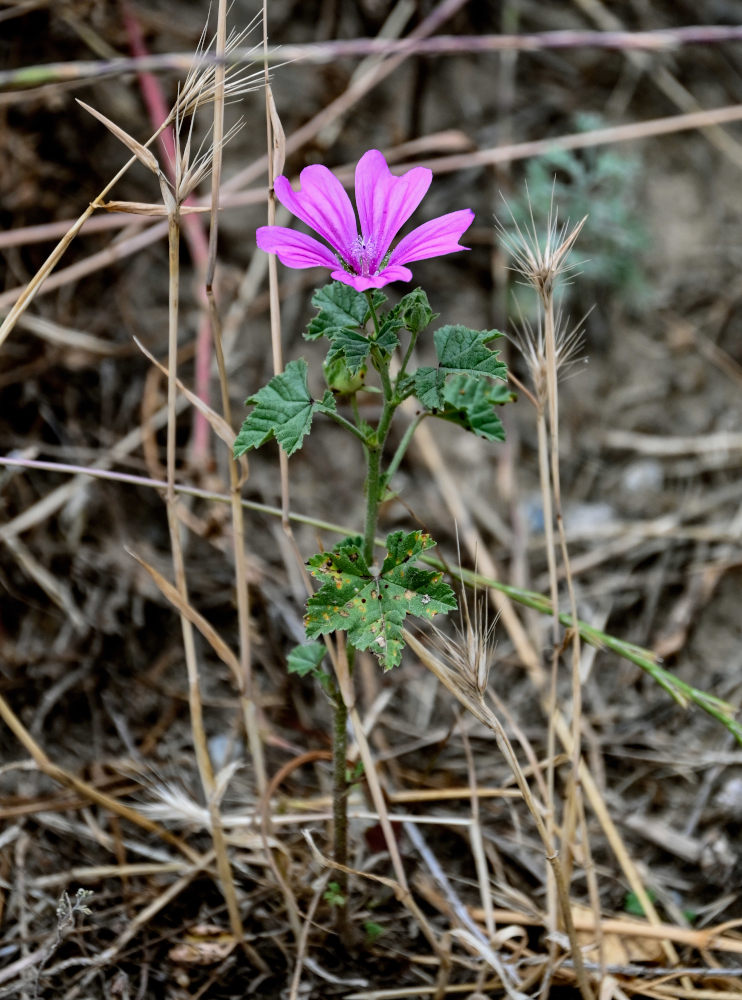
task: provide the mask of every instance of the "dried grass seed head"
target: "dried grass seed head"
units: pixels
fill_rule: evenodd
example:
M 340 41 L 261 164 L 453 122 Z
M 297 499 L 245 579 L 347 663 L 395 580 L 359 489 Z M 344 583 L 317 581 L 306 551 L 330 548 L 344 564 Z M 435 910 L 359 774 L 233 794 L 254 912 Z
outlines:
M 588 216 L 584 216 L 571 230 L 568 221 L 559 226 L 557 210 L 552 200 L 547 221 L 545 239 L 541 239 L 534 219 L 530 197 L 528 201 L 530 222 L 523 227 L 517 220 L 510 205 L 503 197 L 503 201 L 510 215 L 512 228 L 508 229 L 500 220 L 496 220 L 496 229 L 505 247 L 512 257 L 514 270 L 521 275 L 525 282 L 535 288 L 544 304 L 553 294 L 556 279 L 574 270 L 579 264 L 569 264 L 568 257 Z
M 216 68 L 218 63 L 212 54 L 216 46 L 215 37 L 206 42 L 206 27 L 204 27 L 197 47 L 193 65 L 179 91 L 178 98 L 170 113 L 170 121 L 194 114 L 199 108 L 212 102 L 217 94 Z M 227 66 L 223 83 L 225 103 L 231 103 L 247 93 L 262 87 L 265 79 L 263 70 L 250 71 L 239 66 Z M 227 38 L 225 49 L 225 60 L 243 44 L 250 33 L 260 21 L 261 15 L 257 14 L 244 29 L 238 32 L 232 29 Z M 260 44 L 258 43 L 245 53 L 240 53 L 240 63 L 254 55 L 257 62 L 260 56 Z
M 475 592 L 473 614 L 470 610 L 465 587 L 462 586 L 460 606 L 460 622 L 454 625 L 455 635 L 447 635 L 438 628 L 434 626 L 435 644 L 449 666 L 463 678 L 481 697 L 486 689 L 490 670 L 494 657 L 494 635 L 496 622 L 489 623 L 486 607 L 483 599 L 479 599 Z
M 175 129 L 175 138 L 174 189 L 178 203 L 182 203 L 209 174 L 212 168 L 217 147 L 213 141 L 213 127 L 211 126 L 200 142 L 195 154 L 192 153 L 193 141 L 193 127 L 194 117 L 191 116 L 184 144 L 182 140 L 183 130 L 183 118 L 177 118 Z M 221 149 L 240 131 L 244 124 L 244 117 L 235 122 L 224 135 L 218 145 Z
M 264 75 L 262 71 L 249 72 L 226 66 L 223 80 L 217 80 L 217 62 L 211 57 L 216 44 L 214 37 L 206 44 L 206 27 L 204 27 L 197 48 L 193 65 L 184 82 L 178 89 L 177 97 L 168 117 L 168 122 L 174 125 L 175 139 L 175 161 L 173 165 L 175 201 L 182 203 L 209 173 L 212 167 L 216 150 L 212 139 L 213 129 L 209 130 L 199 144 L 197 151 L 193 155 L 195 112 L 213 102 L 221 90 L 225 103 L 231 103 L 248 92 L 263 87 Z M 225 59 L 241 45 L 261 18 L 257 14 L 243 31 L 230 31 L 225 48 Z M 240 130 L 245 120 L 241 118 L 226 133 L 219 144 L 221 149 Z M 259 45 L 249 49 L 248 56 L 258 52 Z M 189 119 L 187 130 L 184 124 Z
M 518 305 L 519 317 L 515 330 L 508 337 L 523 356 L 528 366 L 539 405 L 545 405 L 547 389 L 547 373 L 545 339 L 543 316 L 539 313 L 535 328 L 528 318 L 523 316 Z M 588 360 L 582 353 L 584 345 L 584 325 L 589 312 L 573 326 L 569 326 L 560 309 L 555 318 L 555 360 L 558 377 L 563 378 L 573 374 L 576 366 Z

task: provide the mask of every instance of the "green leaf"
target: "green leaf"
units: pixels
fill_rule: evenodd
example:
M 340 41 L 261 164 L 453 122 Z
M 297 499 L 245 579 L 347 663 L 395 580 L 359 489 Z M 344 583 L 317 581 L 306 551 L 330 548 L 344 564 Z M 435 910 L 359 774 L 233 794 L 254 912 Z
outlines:
M 415 374 L 415 396 L 429 409 L 436 410 L 444 405 L 443 394 L 447 378 L 454 374 L 495 378 L 504 380 L 507 376 L 507 366 L 499 360 L 499 353 L 486 346 L 488 342 L 501 335 L 496 331 L 475 331 L 460 325 L 446 325 L 435 332 L 434 341 L 439 364 L 437 368 L 421 367 Z
M 346 897 L 341 893 L 339 884 L 336 880 L 328 883 L 328 887 L 323 894 L 323 899 L 331 906 L 345 907 L 346 902 Z
M 334 398 L 328 389 L 321 401 L 314 401 L 310 395 L 307 384 L 307 364 L 302 358 L 289 363 L 283 372 L 274 377 L 270 382 L 247 400 L 246 404 L 254 404 L 255 408 L 243 423 L 234 443 L 234 457 L 239 457 L 250 449 L 259 447 L 274 437 L 289 456 L 301 447 L 304 437 L 310 430 L 314 413 L 318 410 L 331 413 L 335 408 Z
M 330 364 L 339 359 L 344 361 L 351 375 L 355 375 L 363 369 L 367 357 L 374 345 L 380 350 L 384 358 L 389 359 L 399 344 L 395 331 L 402 325 L 398 320 L 396 327 L 387 321 L 382 325 L 378 338 L 371 340 L 361 332 L 345 328 L 328 328 L 326 334 L 332 343 L 326 359 L 326 364 Z
M 415 375 L 406 375 L 397 381 L 395 388 L 395 394 L 401 401 L 416 393 L 416 380 Z
M 327 652 L 325 645 L 317 642 L 313 642 L 297 646 L 292 650 L 287 659 L 287 668 L 289 673 L 294 673 L 301 677 L 309 675 L 313 676 L 321 686 L 327 695 L 333 699 L 336 695 L 336 689 L 334 680 L 331 674 L 321 668 L 321 664 Z
M 389 316 L 384 319 L 381 324 L 378 336 L 371 342 L 381 353 L 384 359 L 388 360 L 392 355 L 399 345 L 399 340 L 395 332 L 403 326 L 399 319 Z
M 311 302 L 319 311 L 318 315 L 311 321 L 305 334 L 305 339 L 314 340 L 334 329 L 355 329 L 362 328 L 370 317 L 370 309 L 365 295 L 342 282 L 333 282 L 315 291 Z M 376 309 L 387 299 L 379 290 L 374 290 L 371 295 Z
M 323 318 L 324 324 L 339 327 L 357 328 L 364 325 L 369 316 L 369 310 L 368 303 L 364 295 L 350 286 L 340 282 L 332 282 L 316 291 L 312 297 L 311 303 L 319 310 L 319 317 Z
M 322 661 L 327 653 L 324 643 L 314 642 L 296 646 L 289 654 L 287 660 L 288 672 L 303 676 L 315 673 L 319 668 Z
M 332 393 L 328 388 L 323 395 L 322 399 L 318 401 L 314 401 L 314 406 L 317 412 L 321 412 L 326 414 L 331 413 L 335 413 L 337 409 L 335 399 Z
M 383 318 L 380 325 L 379 334 L 373 342 L 381 351 L 386 358 L 390 357 L 399 345 L 399 340 L 396 335 L 396 331 L 402 328 L 404 324 L 400 318 L 391 314 Z
M 372 573 L 362 554 L 363 540 L 359 537 L 345 538 L 332 551 L 315 555 L 309 562 L 310 573 L 321 583 L 320 589 L 308 599 L 305 626 L 309 639 L 340 629 L 347 632 L 349 641 L 358 649 L 371 649 L 387 671 L 400 662 L 403 645 L 402 633 L 405 617 L 409 614 L 429 619 L 438 613 L 445 613 L 457 607 L 454 591 L 442 580 L 442 574 L 421 569 L 413 565 L 418 555 L 435 545 L 430 536 L 420 530 L 407 534 L 399 530 L 387 538 L 387 555 L 378 576 Z
M 447 374 L 429 366 L 422 366 L 414 372 L 414 394 L 427 409 L 435 411 L 443 406 L 442 396 Z
M 350 374 L 356 376 L 363 368 L 371 346 L 367 337 L 358 331 L 344 328 L 331 328 L 327 333 L 331 341 L 331 346 L 325 363 L 330 364 L 338 360 L 344 360 Z
M 452 377 L 446 384 L 443 391 L 443 408 L 437 411 L 436 416 L 448 420 L 477 435 L 488 440 L 505 440 L 505 432 L 501 421 L 495 410 L 495 405 L 501 405 L 512 400 L 514 396 L 507 386 L 494 385 L 484 380 L 461 375 Z
M 465 373 L 475 372 L 482 373 L 494 378 L 506 379 L 507 374 L 506 364 L 498 360 L 499 353 L 485 346 L 492 340 L 502 336 L 497 330 L 476 331 L 460 325 L 446 325 L 435 332 L 434 341 L 440 366 L 451 371 L 459 371 Z
M 427 295 L 423 289 L 419 287 L 403 297 L 393 311 L 398 314 L 404 327 L 414 334 L 420 334 L 438 315 L 430 307 Z
M 386 933 L 384 927 L 376 922 L 372 921 L 364 921 L 363 927 L 368 944 L 372 944 L 382 935 Z
M 363 776 L 365 772 L 364 764 L 361 760 L 357 760 L 352 768 L 346 767 L 346 784 L 357 784 Z
M 644 909 L 636 894 L 632 891 L 628 891 L 624 898 L 624 912 L 637 916 L 645 916 Z M 656 896 L 652 890 L 647 890 L 647 896 L 651 903 L 656 901 Z

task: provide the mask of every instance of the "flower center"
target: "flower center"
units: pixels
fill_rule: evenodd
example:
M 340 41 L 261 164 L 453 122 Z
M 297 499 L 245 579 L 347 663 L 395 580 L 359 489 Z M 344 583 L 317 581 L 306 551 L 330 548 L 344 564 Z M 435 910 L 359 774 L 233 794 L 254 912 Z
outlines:
M 371 274 L 371 269 L 375 261 L 376 241 L 372 236 L 365 239 L 359 234 L 352 243 L 349 249 L 349 257 L 355 268 L 357 274 L 364 277 L 369 277 Z

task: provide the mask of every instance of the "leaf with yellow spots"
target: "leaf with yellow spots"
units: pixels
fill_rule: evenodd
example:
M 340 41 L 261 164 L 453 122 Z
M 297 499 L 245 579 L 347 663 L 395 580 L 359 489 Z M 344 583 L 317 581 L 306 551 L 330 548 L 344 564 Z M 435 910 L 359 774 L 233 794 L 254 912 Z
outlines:
M 438 613 L 446 613 L 457 608 L 454 592 L 442 579 L 442 574 L 417 567 L 413 564 L 421 553 L 435 545 L 430 536 L 420 530 L 408 534 L 398 530 L 387 537 L 387 555 L 378 575 L 374 575 L 363 556 L 361 537 L 347 537 L 331 551 L 315 555 L 308 563 L 311 575 L 322 585 L 308 601 L 305 622 L 306 634 L 310 639 L 337 630 L 347 631 L 349 641 L 359 650 L 372 650 L 387 671 L 400 662 L 403 645 L 403 625 L 407 614 L 429 619 Z

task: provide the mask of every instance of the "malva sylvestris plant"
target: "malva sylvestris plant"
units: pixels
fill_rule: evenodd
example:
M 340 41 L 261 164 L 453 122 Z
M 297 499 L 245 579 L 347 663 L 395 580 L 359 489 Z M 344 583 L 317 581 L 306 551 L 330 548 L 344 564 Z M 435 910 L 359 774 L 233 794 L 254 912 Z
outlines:
M 371 650 L 386 670 L 400 664 L 406 615 L 425 619 L 457 609 L 455 594 L 439 573 L 416 566 L 419 556 L 436 544 L 425 531 L 395 531 L 386 538 L 386 555 L 376 560 L 374 549 L 379 507 L 420 421 L 430 417 L 442 418 L 489 441 L 505 438 L 496 407 L 511 399 L 505 365 L 488 345 L 501 334 L 496 331 L 476 331 L 462 325 L 443 325 L 432 334 L 438 364 L 408 371 L 418 339 L 436 317 L 423 290 L 418 287 L 389 308 L 382 286 L 413 279 L 408 263 L 467 249 L 458 242 L 474 218 L 471 209 L 455 211 L 419 225 L 390 249 L 392 242 L 420 204 L 432 181 L 432 171 L 420 166 L 394 177 L 380 151 L 370 150 L 361 157 L 354 176 L 358 218 L 340 181 L 322 164 L 302 170 L 298 193 L 285 176 L 275 178 L 275 197 L 328 243 L 278 225 L 261 227 L 256 232 L 257 245 L 291 268 L 326 267 L 334 280 L 314 293 L 311 303 L 318 309 L 303 336 L 309 341 L 325 337 L 330 345 L 322 370 L 328 387 L 320 400 L 309 394 L 307 363 L 302 358 L 289 362 L 284 370 L 246 401 L 253 406 L 235 441 L 235 457 L 274 438 L 289 456 L 300 449 L 317 412 L 335 421 L 356 438 L 364 455 L 366 515 L 363 535 L 346 537 L 331 550 L 312 556 L 307 565 L 320 586 L 307 602 L 304 624 L 309 641 L 334 632 L 345 632 L 350 665 L 354 650 Z M 335 705 L 336 796 L 334 857 L 344 865 L 345 847 L 338 839 L 345 809 L 345 731 L 347 707 L 334 680 L 319 667 L 326 653 L 325 644 L 316 641 L 298 647 L 289 655 L 289 671 L 317 676 Z M 395 411 L 412 395 L 420 407 L 386 464 L 386 447 Z M 379 417 L 374 425 L 361 417 L 357 395 L 368 392 L 379 396 Z

